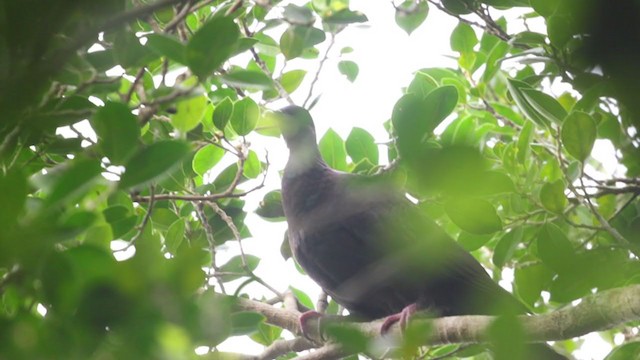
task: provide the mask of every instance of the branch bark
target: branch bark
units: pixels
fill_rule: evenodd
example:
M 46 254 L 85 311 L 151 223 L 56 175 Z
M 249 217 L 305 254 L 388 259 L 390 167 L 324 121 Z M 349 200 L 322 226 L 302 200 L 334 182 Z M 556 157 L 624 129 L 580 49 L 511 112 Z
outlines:
M 627 287 L 612 289 L 586 297 L 576 306 L 566 307 L 549 313 L 530 316 L 523 315 L 518 317 L 530 342 L 557 341 L 584 335 L 591 332 L 609 329 L 627 322 L 640 320 L 640 284 Z M 429 323 L 432 333 L 421 341 L 423 345 L 439 345 L 456 343 L 460 344 L 481 343 L 487 341 L 487 329 L 496 318 L 495 316 L 469 315 L 427 319 L 414 319 L 414 321 Z M 275 307 L 265 303 L 242 298 L 237 298 L 237 306 L 240 310 L 258 312 L 265 316 L 267 322 L 297 334 L 301 333 L 299 322 L 300 312 Z M 306 332 L 309 339 L 321 349 L 303 357 L 307 359 L 317 359 L 319 355 L 325 355 L 332 358 L 348 355 L 345 349 L 325 340 L 319 323 L 322 319 L 310 318 L 307 323 Z M 340 321 L 340 323 L 355 328 L 368 337 L 373 338 L 380 336 L 380 329 L 384 319 L 367 322 Z M 399 338 L 403 335 L 396 322 L 385 336 Z M 311 355 L 321 350 L 322 354 Z M 268 358 L 261 355 L 260 359 Z

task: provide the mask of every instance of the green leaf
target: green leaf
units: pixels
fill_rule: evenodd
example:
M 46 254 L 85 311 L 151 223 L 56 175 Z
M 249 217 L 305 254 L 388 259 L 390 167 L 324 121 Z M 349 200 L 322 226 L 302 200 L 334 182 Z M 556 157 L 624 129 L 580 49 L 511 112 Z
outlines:
M 249 97 L 245 97 L 233 105 L 233 112 L 230 119 L 232 127 L 237 134 L 243 137 L 253 131 L 257 124 L 260 114 L 260 110 L 257 104 Z
M 289 288 L 299 302 L 304 306 L 310 309 L 315 309 L 314 304 L 310 297 L 307 294 L 300 290 L 291 286 Z
M 427 2 L 421 1 L 417 3 L 412 0 L 407 0 L 396 7 L 395 18 L 396 24 L 409 35 L 415 30 L 424 22 L 428 15 L 429 8 Z
M 262 171 L 262 165 L 255 151 L 251 150 L 248 154 L 244 164 L 243 175 L 250 179 L 254 179 L 258 177 Z
M 533 137 L 534 130 L 532 122 L 526 122 L 522 128 L 518 137 L 517 144 L 517 159 L 520 164 L 525 164 L 527 159 L 529 156 L 531 147 L 530 147 Z
M 528 84 L 518 80 L 512 79 L 508 79 L 507 84 L 509 92 L 520 109 L 524 114 L 537 124 L 541 126 L 546 127 L 549 125 L 549 121 L 536 110 L 528 101 L 523 91 L 524 90 L 532 90 L 533 88 Z
M 214 109 L 212 116 L 212 119 L 214 126 L 223 132 L 232 115 L 234 109 L 234 105 L 230 98 L 226 97 L 219 103 L 218 103 Z
M 530 5 L 536 12 L 544 17 L 548 17 L 552 15 L 556 10 L 560 3 L 555 0 L 530 0 Z
M 429 75 L 419 71 L 415 74 L 414 78 L 407 89 L 407 93 L 412 93 L 419 96 L 419 97 L 424 98 L 432 91 L 438 87 L 438 83 L 434 78 Z
M 187 64 L 194 74 L 201 78 L 205 78 L 222 65 L 233 53 L 237 45 L 240 34 L 239 28 L 230 17 L 214 16 L 197 31 L 191 38 L 186 49 L 186 60 Z
M 492 239 L 492 235 L 488 234 L 481 235 L 475 234 L 470 233 L 463 230 L 459 235 L 457 241 L 465 250 L 469 252 L 477 250 L 483 246 Z
M 463 22 L 459 22 L 459 23 L 454 29 L 451 35 L 450 42 L 451 49 L 460 53 L 472 53 L 475 46 L 478 42 L 475 32 L 471 26 Z
M 154 143 L 136 153 L 127 163 L 125 172 L 121 178 L 119 186 L 122 188 L 128 188 L 136 186 L 152 181 L 160 179 L 176 166 L 179 165 L 180 161 L 189 153 L 189 148 L 188 144 L 178 141 L 167 140 Z
M 232 335 L 245 335 L 253 333 L 257 331 L 260 325 L 264 322 L 266 318 L 261 314 L 254 312 L 240 312 L 231 314 Z
M 283 16 L 289 23 L 300 25 L 309 25 L 313 24 L 314 20 L 314 16 L 311 10 L 307 7 L 302 6 L 298 6 L 294 4 L 289 4 L 284 7 Z
M 222 158 L 225 154 L 225 151 L 221 147 L 211 144 L 209 144 L 198 150 L 195 154 L 192 161 L 192 168 L 198 175 L 202 176 L 209 170 L 215 166 Z
M 332 12 L 328 17 L 323 17 L 323 21 L 327 24 L 347 25 L 347 24 L 368 22 L 367 16 L 359 11 L 355 11 L 348 9 L 343 9 L 336 12 Z
M 375 143 L 373 136 L 365 130 L 355 126 L 350 133 L 345 143 L 347 154 L 350 156 L 354 163 L 357 163 L 364 159 L 368 159 L 373 164 L 378 164 L 378 158 L 379 154 L 377 145 Z
M 392 115 L 392 122 L 397 133 L 399 150 L 403 156 L 411 156 L 416 149 L 416 145 L 422 143 L 433 131 L 453 110 L 457 104 L 458 96 L 456 88 L 450 85 L 437 88 L 429 93 L 424 99 L 414 94 L 407 94 L 397 101 L 394 107 Z
M 354 82 L 357 77 L 359 72 L 359 68 L 357 64 L 353 61 L 343 60 L 338 63 L 338 68 L 341 74 L 345 75 L 350 82 Z
M 540 298 L 541 291 L 546 288 L 551 281 L 554 273 L 542 263 L 521 267 L 516 267 L 515 274 L 515 291 L 524 302 L 530 306 L 533 306 L 536 301 Z
M 91 159 L 82 157 L 78 157 L 73 160 L 64 164 L 54 171 L 46 175 L 53 177 L 53 181 L 50 187 L 49 195 L 45 201 L 50 205 L 60 204 L 64 202 L 71 202 L 88 192 L 95 183 L 102 171 L 100 163 L 97 159 Z
M 577 159 L 583 162 L 590 154 L 594 144 L 597 134 L 597 128 L 594 119 L 589 115 L 583 112 L 575 111 L 570 114 L 564 121 L 561 131 L 561 137 L 563 145 L 567 152 Z
M 563 213 L 568 201 L 564 193 L 565 185 L 562 180 L 559 179 L 552 183 L 546 182 L 542 187 L 540 193 L 540 200 L 543 207 L 547 210 L 553 213 L 559 214 Z
M 322 42 L 327 38 L 323 31 L 313 27 L 292 25 L 284 32 L 280 39 L 280 48 L 286 59 L 292 59 L 301 56 L 304 50 Z
M 540 115 L 544 117 L 550 122 L 560 124 L 567 115 L 566 111 L 560 103 L 554 98 L 540 91 L 533 89 L 521 88 L 521 91 L 527 101 Z
M 366 351 L 368 349 L 370 340 L 367 336 L 356 328 L 355 327 L 343 324 L 330 324 L 326 330 L 327 334 L 344 348 L 348 353 L 357 353 Z
M 167 231 L 165 238 L 165 244 L 166 248 L 171 254 L 175 254 L 177 250 L 181 244 L 185 236 L 186 225 L 184 219 L 180 218 L 170 225 Z
M 274 87 L 273 80 L 262 71 L 240 70 L 235 70 L 221 76 L 220 79 L 226 84 L 232 87 L 255 90 L 269 90 Z
M 17 219 L 21 216 L 27 200 L 28 186 L 27 180 L 20 170 L 13 169 L 9 171 L 0 173 L 0 189 L 4 189 L 3 191 L 2 206 L 0 206 L 0 227 L 6 231 L 12 228 L 16 225 Z
M 459 15 L 463 15 L 468 14 L 478 7 L 478 2 L 474 0 L 442 0 L 442 4 L 445 8 L 445 9 L 454 14 Z
M 295 91 L 299 86 L 302 82 L 307 72 L 304 70 L 292 70 L 285 73 L 281 75 L 280 83 L 287 93 L 291 93 Z
M 347 167 L 346 160 L 346 153 L 344 141 L 340 137 L 333 129 L 329 129 L 321 139 L 319 142 L 320 153 L 325 161 L 331 168 L 342 171 L 346 171 Z
M 561 273 L 571 271 L 575 262 L 575 252 L 571 243 L 563 231 L 557 226 L 550 223 L 545 223 L 540 229 L 537 240 L 538 255 L 545 265 L 552 269 L 557 273 Z
M 464 199 L 453 199 L 448 201 L 445 205 L 445 211 L 452 221 L 462 229 L 473 234 L 490 234 L 498 231 L 502 229 L 502 223 L 496 212 L 495 208 L 488 202 L 484 200 L 475 198 L 466 198 Z
M 152 33 L 146 36 L 147 37 L 147 41 L 146 45 L 154 52 L 180 64 L 187 64 L 185 55 L 186 51 L 186 46 L 173 37 L 163 34 Z
M 259 344 L 267 346 L 272 344 L 274 342 L 279 339 L 282 332 L 282 328 L 264 323 L 259 324 L 257 332 L 251 335 L 250 338 Z
M 272 221 L 284 221 L 284 212 L 283 210 L 281 192 L 278 190 L 273 190 L 266 194 L 263 199 L 260 203 L 258 208 L 255 212 L 261 217 L 267 220 Z
M 226 263 L 219 268 L 220 272 L 225 273 L 220 276 L 221 281 L 228 282 L 248 275 L 245 268 L 243 264 L 242 255 L 238 255 L 233 257 Z M 250 271 L 254 271 L 257 267 L 261 259 L 259 257 L 252 255 L 246 255 L 244 256 L 247 269 Z
M 511 231 L 504 234 L 498 241 L 493 252 L 492 261 L 498 268 L 502 268 L 507 262 L 511 260 L 512 256 L 518 245 L 522 241 L 523 231 L 522 227 L 517 227 Z
M 611 351 L 604 360 L 639 360 L 638 354 L 640 354 L 640 341 L 632 341 L 618 346 Z
M 203 119 L 208 102 L 208 99 L 204 96 L 200 95 L 192 98 L 181 101 L 176 104 L 176 113 L 171 118 L 171 124 L 178 130 L 183 133 L 186 133 L 196 127 Z
M 91 119 L 91 124 L 97 135 L 100 148 L 102 149 L 104 155 L 108 157 L 112 164 L 117 165 L 123 164 L 127 159 L 135 150 L 137 146 L 140 134 L 140 130 L 137 117 L 131 113 L 129 109 L 126 105 L 121 103 L 107 102 L 104 106 L 99 109 Z

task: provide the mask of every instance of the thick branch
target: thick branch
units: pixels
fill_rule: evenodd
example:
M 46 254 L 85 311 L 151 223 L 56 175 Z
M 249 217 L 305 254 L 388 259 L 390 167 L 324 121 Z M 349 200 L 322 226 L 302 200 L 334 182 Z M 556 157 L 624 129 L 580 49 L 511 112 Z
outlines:
M 583 335 L 595 331 L 605 330 L 630 321 L 640 320 L 640 284 L 627 287 L 608 290 L 585 298 L 580 304 L 544 314 L 531 316 L 518 316 L 530 342 L 537 342 L 561 340 Z M 468 315 L 428 319 L 415 319 L 415 321 L 428 322 L 434 331 L 422 341 L 424 345 L 438 345 L 454 343 L 481 343 L 487 340 L 486 334 L 489 326 L 495 320 L 495 316 Z M 240 310 L 258 312 L 265 316 L 268 323 L 288 330 L 296 334 L 300 334 L 299 321 L 300 312 L 274 307 L 265 303 L 239 298 L 237 304 Z M 370 338 L 380 336 L 380 330 L 383 320 L 376 320 L 371 322 L 358 323 L 345 321 L 341 323 L 355 328 Z M 316 322 L 321 320 L 310 318 L 305 328 L 309 338 L 318 344 L 324 344 L 323 337 Z M 344 356 L 344 350 L 333 346 L 322 346 L 323 350 L 334 356 Z M 387 336 L 401 337 L 401 332 L 397 324 L 393 324 Z

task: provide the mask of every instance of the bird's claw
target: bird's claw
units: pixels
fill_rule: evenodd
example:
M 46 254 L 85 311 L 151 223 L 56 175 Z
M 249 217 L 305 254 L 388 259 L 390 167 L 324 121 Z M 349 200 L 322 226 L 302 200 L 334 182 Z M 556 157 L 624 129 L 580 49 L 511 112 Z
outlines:
M 298 320 L 301 333 L 307 340 L 314 342 L 314 340 L 310 337 L 308 332 L 306 323 L 309 319 L 316 318 L 321 319 L 324 315 L 316 311 L 311 310 L 305 312 L 301 314 Z M 321 327 L 320 326 L 320 321 L 317 321 L 317 333 L 322 337 Z
M 417 306 L 415 303 L 407 306 L 400 312 L 387 317 L 381 326 L 380 331 L 381 335 L 386 335 L 390 329 L 392 325 L 398 322 L 401 330 L 403 332 L 405 331 L 408 325 L 410 319 L 417 311 Z

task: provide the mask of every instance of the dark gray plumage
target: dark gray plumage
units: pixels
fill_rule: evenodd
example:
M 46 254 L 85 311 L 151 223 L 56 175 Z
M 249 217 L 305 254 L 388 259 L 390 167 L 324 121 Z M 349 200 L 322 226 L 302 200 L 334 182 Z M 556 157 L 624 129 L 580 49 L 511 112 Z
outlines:
M 289 241 L 295 258 L 303 269 L 337 302 L 347 308 L 351 313 L 364 319 L 375 319 L 396 314 L 414 303 L 418 309 L 426 309 L 439 316 L 474 314 L 497 315 L 508 309 L 513 313 L 526 313 L 526 308 L 510 294 L 495 283 L 477 261 L 463 249 L 417 207 L 407 199 L 389 176 L 368 177 L 335 171 L 324 162 L 318 150 L 313 122 L 307 111 L 299 107 L 291 106 L 282 110 L 279 119 L 284 138 L 290 151 L 289 160 L 285 168 L 282 183 L 283 206 L 289 227 Z

